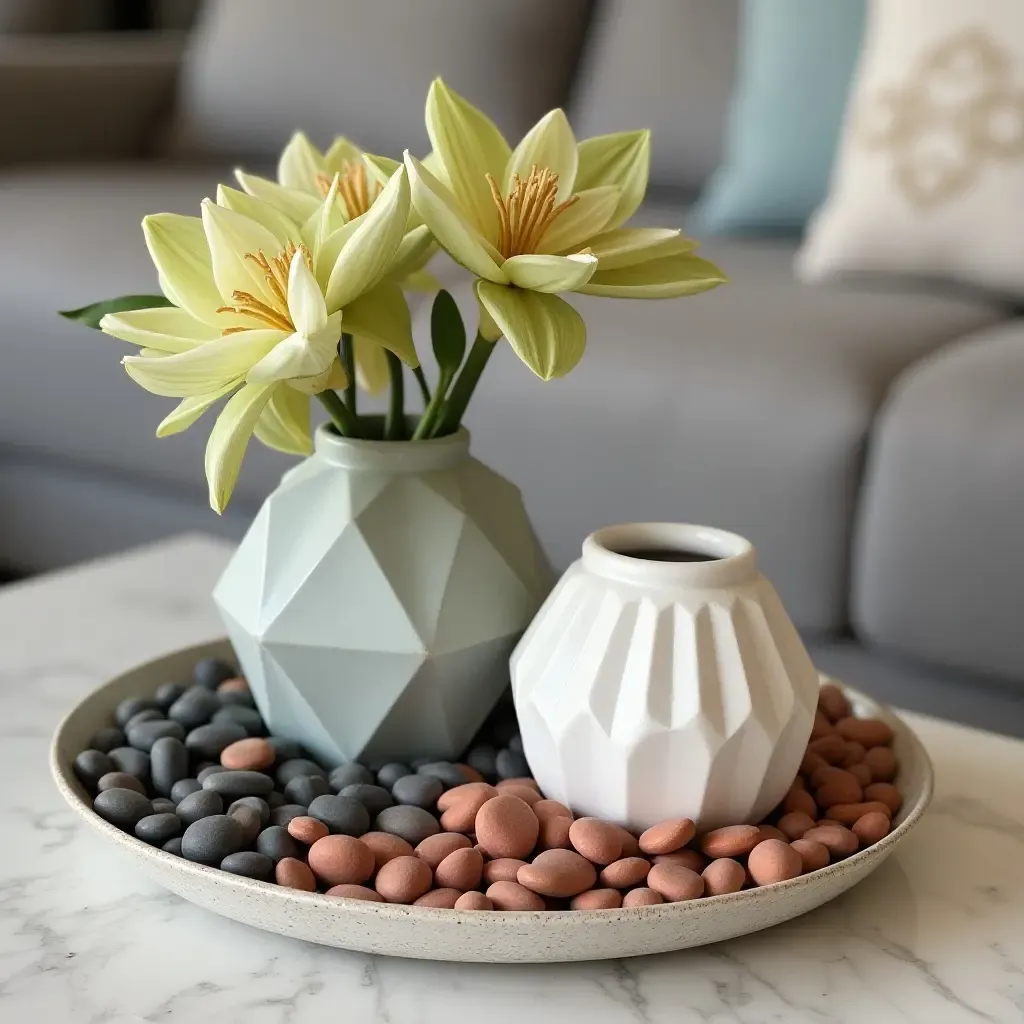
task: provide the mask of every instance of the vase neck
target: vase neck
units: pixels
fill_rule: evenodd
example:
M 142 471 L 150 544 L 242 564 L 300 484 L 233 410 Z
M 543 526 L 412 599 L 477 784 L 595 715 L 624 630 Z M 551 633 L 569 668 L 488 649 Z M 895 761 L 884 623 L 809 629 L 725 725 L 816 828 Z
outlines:
M 341 437 L 331 426 L 324 424 L 317 428 L 315 435 L 315 457 L 341 468 L 391 474 L 396 473 L 420 473 L 446 469 L 454 466 L 466 459 L 469 451 L 469 432 L 462 428 L 452 435 L 434 439 L 415 441 L 384 441 Z
M 587 569 L 603 577 L 641 586 L 688 587 L 707 589 L 725 588 L 753 581 L 757 574 L 756 552 L 752 544 L 740 535 L 709 527 L 687 524 L 665 523 L 636 523 L 606 527 L 590 535 L 584 543 L 582 561 Z

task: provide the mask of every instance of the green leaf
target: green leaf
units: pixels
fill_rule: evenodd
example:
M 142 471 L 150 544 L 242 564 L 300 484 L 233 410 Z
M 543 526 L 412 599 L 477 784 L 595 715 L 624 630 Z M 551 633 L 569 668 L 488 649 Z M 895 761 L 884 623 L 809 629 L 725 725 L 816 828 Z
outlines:
M 98 329 L 103 315 L 141 309 L 172 306 L 172 302 L 163 295 L 127 295 L 94 303 L 75 310 L 59 311 L 59 315 L 67 319 L 81 323 L 91 328 Z
M 431 334 L 433 351 L 442 377 L 449 378 L 457 371 L 463 360 L 466 348 L 466 332 L 462 318 L 456 303 L 449 293 L 442 289 L 436 294 L 431 313 Z

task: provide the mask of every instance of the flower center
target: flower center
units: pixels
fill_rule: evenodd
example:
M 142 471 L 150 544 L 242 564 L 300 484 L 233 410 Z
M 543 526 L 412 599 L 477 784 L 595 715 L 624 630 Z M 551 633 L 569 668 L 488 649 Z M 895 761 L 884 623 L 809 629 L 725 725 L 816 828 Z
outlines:
M 261 249 L 255 253 L 246 253 L 244 259 L 251 261 L 262 271 L 270 296 L 270 301 L 263 301 L 247 291 L 235 290 L 231 297 L 238 305 L 220 307 L 215 311 L 251 318 L 270 328 L 291 332 L 295 329 L 288 306 L 287 292 L 291 262 L 296 252 L 301 252 L 309 269 L 313 269 L 311 253 L 305 245 L 297 246 L 290 241 L 288 246 L 278 255 L 269 260 Z M 224 336 L 255 328 L 232 326 L 221 331 Z
M 526 180 L 521 180 L 518 174 L 513 176 L 508 196 L 503 198 L 495 180 L 490 174 L 486 176 L 499 217 L 499 237 L 497 247 L 503 258 L 535 252 L 545 232 L 557 217 L 580 199 L 576 194 L 556 206 L 559 175 L 545 167 L 541 169 L 534 163 Z
M 339 180 L 338 195 L 344 202 L 349 220 L 353 219 L 367 212 L 382 190 L 381 185 L 375 181 L 371 186 L 368 180 L 366 166 L 361 162 L 347 162 L 343 164 L 338 176 Z M 328 195 L 334 179 L 333 177 L 319 172 L 316 177 L 316 183 L 324 196 Z

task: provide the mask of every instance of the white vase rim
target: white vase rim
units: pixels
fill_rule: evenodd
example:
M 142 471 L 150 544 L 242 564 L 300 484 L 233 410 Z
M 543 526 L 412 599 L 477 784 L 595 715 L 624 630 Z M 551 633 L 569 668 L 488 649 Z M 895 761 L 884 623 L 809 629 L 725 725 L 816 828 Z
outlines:
M 757 575 L 756 550 L 750 541 L 738 534 L 712 527 L 695 524 L 664 522 L 614 524 L 596 531 L 584 540 L 582 559 L 586 568 L 604 577 L 641 586 L 684 586 L 702 588 L 722 588 L 752 581 Z M 707 561 L 672 561 L 638 557 L 631 553 L 656 548 L 693 552 L 709 557 Z
M 320 424 L 314 436 L 316 456 L 342 468 L 387 473 L 415 473 L 446 469 L 456 465 L 468 457 L 470 434 L 464 427 L 447 436 L 425 440 L 393 441 L 343 437 L 327 424 Z

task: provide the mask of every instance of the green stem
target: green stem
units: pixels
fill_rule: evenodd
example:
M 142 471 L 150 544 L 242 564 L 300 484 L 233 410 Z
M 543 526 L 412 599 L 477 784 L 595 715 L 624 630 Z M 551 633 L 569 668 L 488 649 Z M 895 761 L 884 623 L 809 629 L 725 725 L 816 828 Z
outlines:
M 413 371 L 416 380 L 419 386 L 425 409 L 431 402 L 431 391 L 422 366 L 417 366 Z
M 353 341 L 352 335 L 343 332 L 341 342 L 341 361 L 346 373 L 348 382 L 345 391 L 345 403 L 358 426 L 357 397 L 357 388 Z
M 402 363 L 394 353 L 386 351 L 386 355 L 390 379 L 390 402 L 385 422 L 384 440 L 405 440 L 404 403 L 404 373 Z
M 438 382 L 433 396 L 427 404 L 413 435 L 413 440 L 422 440 L 430 437 L 433 426 L 437 420 L 443 405 L 445 397 L 452 380 L 452 374 L 441 372 Z
M 443 409 L 436 426 L 430 433 L 433 437 L 446 435 L 452 433 L 458 428 L 483 371 L 497 343 L 488 341 L 478 333 L 467 357 L 444 404 Z
M 357 424 L 352 414 L 335 391 L 329 390 L 316 394 L 318 398 L 327 411 L 336 429 L 341 436 L 353 437 L 357 435 Z

